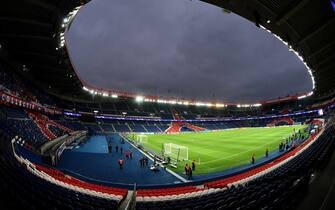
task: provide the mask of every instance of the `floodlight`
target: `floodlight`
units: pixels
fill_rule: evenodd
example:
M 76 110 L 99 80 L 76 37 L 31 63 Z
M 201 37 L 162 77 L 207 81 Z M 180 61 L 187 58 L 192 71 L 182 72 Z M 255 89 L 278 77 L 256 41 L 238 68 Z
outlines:
M 136 96 L 135 100 L 138 102 L 143 102 L 144 98 L 143 96 Z

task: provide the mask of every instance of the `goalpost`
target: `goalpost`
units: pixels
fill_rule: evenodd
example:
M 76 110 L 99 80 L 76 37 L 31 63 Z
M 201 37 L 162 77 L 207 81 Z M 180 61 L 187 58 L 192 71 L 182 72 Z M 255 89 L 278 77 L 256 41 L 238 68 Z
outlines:
M 165 156 L 169 156 L 171 158 L 176 160 L 177 162 L 180 161 L 188 160 L 188 147 L 176 144 L 170 143 L 165 143 L 164 146 L 164 150 L 163 152 Z
M 143 144 L 144 142 L 144 144 L 148 143 L 148 136 L 143 134 L 140 134 L 136 136 L 136 142 L 139 144 Z

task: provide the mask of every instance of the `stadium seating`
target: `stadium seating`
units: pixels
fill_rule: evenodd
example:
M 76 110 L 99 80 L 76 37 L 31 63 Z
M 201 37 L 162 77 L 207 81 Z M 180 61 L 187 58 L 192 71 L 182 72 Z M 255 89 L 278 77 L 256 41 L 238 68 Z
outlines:
M 161 129 L 163 128 L 164 130 L 164 127 L 159 127 L 155 125 L 146 125 L 145 128 L 146 128 L 148 132 L 157 133 L 163 132 L 166 131 Z
M 137 196 L 140 197 L 145 197 L 158 196 L 162 196 L 175 195 L 189 193 L 196 192 L 204 190 L 204 188 L 199 188 L 192 186 L 185 186 L 187 187 L 171 188 L 160 189 L 150 190 L 138 190 L 137 192 Z
M 126 124 L 116 124 L 114 125 L 113 125 L 117 133 L 118 132 L 122 132 L 120 133 L 125 132 L 131 132 L 131 131 L 128 125 Z
M 87 126 L 86 128 L 80 121 L 72 119 L 64 119 L 57 121 L 57 122 L 65 127 L 66 127 L 72 130 L 78 131 L 79 130 L 87 130 Z
M 53 125 L 49 125 L 48 128 L 54 135 L 58 137 L 61 136 L 65 135 L 66 133 L 67 132 L 63 130 L 58 127 L 57 127 Z
M 19 75 L 12 73 L 14 72 L 8 72 L 1 64 L 0 67 L 0 90 L 3 88 L 17 96 L 18 96 L 29 101 L 36 102 L 41 104 L 54 105 L 54 101 L 51 96 L 45 94 L 41 91 L 28 82 L 27 81 L 23 81 Z
M 132 132 L 148 132 L 143 125 L 129 125 L 129 127 L 130 127 Z
M 61 125 L 54 121 L 50 120 L 49 119 L 48 117 L 38 112 L 29 110 L 28 113 L 29 117 L 33 120 L 45 136 L 50 140 L 52 140 L 58 137 L 63 135 L 67 132 L 72 132 L 72 130 Z
M 122 198 L 127 195 L 127 190 L 125 189 L 103 186 L 87 183 L 71 177 L 67 176 L 63 173 L 57 170 L 50 168 L 44 167 L 39 165 L 35 165 L 36 169 L 37 170 L 45 173 L 55 179 L 61 182 L 68 184 L 72 186 L 76 186 L 84 189 L 88 189 L 94 191 L 113 195 L 120 196 L 122 200 Z
M 112 124 L 106 125 L 108 124 L 105 124 L 101 126 L 105 133 L 106 132 L 116 132 Z
M 288 117 L 286 117 L 282 118 L 276 119 L 269 123 L 267 126 L 271 126 L 282 125 L 292 125 L 294 124 L 294 120 L 292 118 Z
M 94 133 L 101 132 L 102 132 L 101 127 L 97 124 L 84 124 L 86 128 L 90 131 Z
M 13 138 L 13 137 L 17 136 L 22 139 L 30 146 L 36 149 L 45 143 L 55 138 L 63 135 L 67 132 L 71 132 L 71 130 L 49 119 L 45 116 L 40 114 L 36 115 L 30 112 L 28 113 L 20 109 L 12 108 L 1 105 L 1 112 L 5 115 L 1 120 L 0 118 L 1 123 L 0 128 Z
M 23 139 L 29 144 L 30 144 L 36 148 L 40 147 L 42 145 L 48 141 L 48 140 L 45 136 L 40 130 L 35 123 L 34 124 L 32 120 L 16 120 L 12 119 L 4 120 L 2 119 L 0 124 L 1 130 L 5 132 L 13 138 L 13 137 L 18 136 Z
M 6 106 L 2 105 L 1 108 L 1 109 L 6 116 L 7 117 L 13 119 L 28 119 L 28 117 L 25 111 L 20 109 L 13 108 Z
M 185 131 L 189 132 L 192 131 L 203 131 L 207 129 L 191 124 L 192 123 L 182 122 L 172 122 L 169 128 L 168 128 L 163 132 L 170 133 L 177 133 Z M 171 109 L 171 113 L 172 113 L 174 119 L 177 120 L 183 120 L 184 118 L 178 114 L 176 110 L 175 109 Z
M 89 194 L 84 191 L 79 191 L 79 188 L 75 189 L 70 189 L 53 183 L 51 179 L 44 179 L 32 173 L 33 169 L 29 166 L 19 163 L 14 157 L 9 142 L 9 137 L 4 133 L 0 132 L 0 156 L 1 154 L 0 162 L 1 166 L 0 171 L 0 177 L 1 175 L 0 184 L 1 188 L 5 194 L 3 194 L 1 200 L 6 202 L 1 202 L 2 209 L 27 209 L 31 210 L 36 209 L 83 209 L 87 210 L 100 209 L 116 209 L 120 201 L 115 199 L 104 198 Z M 45 169 L 56 176 L 59 176 L 61 173 Z
M 179 122 L 172 122 L 170 127 L 164 131 L 167 133 L 179 133 L 182 129 L 183 128 L 187 128 L 186 131 L 203 131 L 207 129 L 194 125 L 190 124 L 191 123 Z

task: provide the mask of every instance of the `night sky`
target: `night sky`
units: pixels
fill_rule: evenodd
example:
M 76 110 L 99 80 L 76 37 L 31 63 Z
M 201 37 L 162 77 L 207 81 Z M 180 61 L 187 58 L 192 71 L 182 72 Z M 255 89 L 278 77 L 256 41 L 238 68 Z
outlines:
M 271 99 L 292 94 L 310 91 L 312 87 L 312 82 L 304 66 L 294 54 L 288 51 L 287 47 L 270 34 L 257 27 L 252 23 L 232 13 L 226 13 L 220 8 L 199 1 L 175 0 L 94 0 L 83 8 L 78 14 L 67 35 L 67 42 L 73 63 L 81 78 L 93 85 L 105 88 L 147 95 L 174 96 L 188 99 L 209 100 L 215 99 L 228 102 L 252 102 L 265 99 Z

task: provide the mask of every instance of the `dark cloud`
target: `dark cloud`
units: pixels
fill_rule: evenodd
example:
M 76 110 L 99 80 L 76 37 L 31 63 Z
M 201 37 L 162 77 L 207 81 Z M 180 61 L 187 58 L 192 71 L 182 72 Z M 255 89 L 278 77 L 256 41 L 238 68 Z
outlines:
M 85 6 L 77 16 L 67 36 L 70 53 L 77 70 L 85 81 L 100 87 L 149 95 L 151 94 L 209 100 L 214 98 L 225 101 L 243 102 L 270 99 L 300 92 L 307 92 L 312 88 L 311 80 L 304 66 L 293 53 L 289 52 L 286 46 L 271 35 L 239 16 L 222 12 L 222 9 L 197 1 L 175 0 L 164 1 L 154 0 L 95 0 Z

